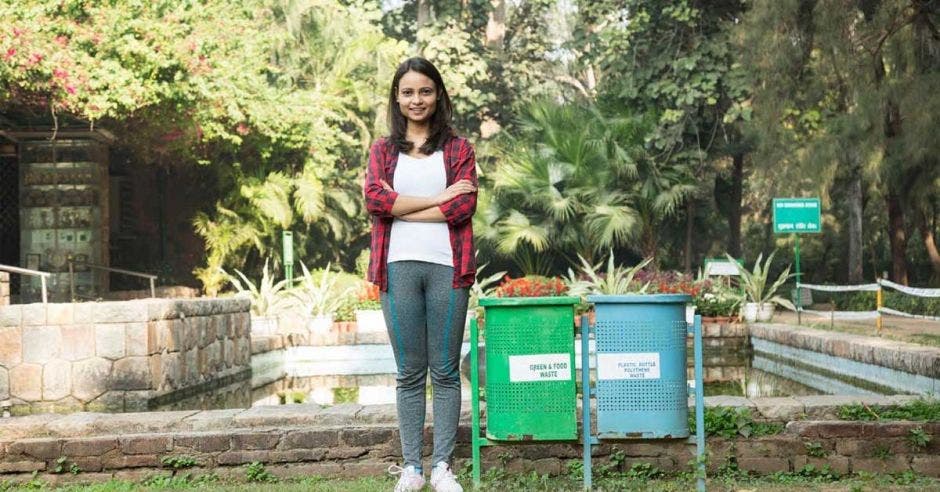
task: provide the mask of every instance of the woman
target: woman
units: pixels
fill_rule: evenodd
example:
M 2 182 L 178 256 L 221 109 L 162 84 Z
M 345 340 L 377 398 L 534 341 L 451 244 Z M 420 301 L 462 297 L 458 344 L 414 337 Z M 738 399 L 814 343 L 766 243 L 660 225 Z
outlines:
M 431 486 L 438 492 L 462 492 L 450 468 L 460 411 L 459 358 L 468 301 L 468 289 L 475 279 L 475 260 L 471 222 L 476 206 L 476 175 L 474 150 L 466 139 L 456 136 L 451 126 L 452 105 L 439 71 L 428 61 L 418 57 L 403 61 L 394 75 L 389 97 L 388 120 L 391 134 L 372 145 L 364 189 L 367 207 L 372 219 L 371 250 L 368 279 L 380 287 L 382 307 L 397 366 L 397 409 L 404 467 L 391 466 L 389 472 L 400 475 L 395 492 L 419 490 L 426 484 L 422 469 L 422 441 L 426 410 L 425 391 L 427 372 L 431 372 L 434 423 Z

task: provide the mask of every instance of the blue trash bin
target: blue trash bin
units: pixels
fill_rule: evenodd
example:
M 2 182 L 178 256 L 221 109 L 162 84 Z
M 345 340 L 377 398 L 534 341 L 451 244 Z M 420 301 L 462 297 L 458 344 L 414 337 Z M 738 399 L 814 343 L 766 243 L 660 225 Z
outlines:
M 686 320 L 686 304 L 691 302 L 691 296 L 683 294 L 659 294 L 655 295 L 593 295 L 586 298 L 595 305 L 596 317 L 595 329 L 597 378 L 596 387 L 597 413 L 597 435 L 598 439 L 661 438 L 680 438 L 689 436 L 688 415 L 687 356 L 686 342 L 689 326 Z

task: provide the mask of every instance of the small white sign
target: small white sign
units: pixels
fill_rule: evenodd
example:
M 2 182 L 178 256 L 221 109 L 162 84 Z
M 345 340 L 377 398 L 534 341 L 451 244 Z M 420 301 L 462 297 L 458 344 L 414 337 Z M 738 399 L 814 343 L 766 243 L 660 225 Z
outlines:
M 605 380 L 644 379 L 660 379 L 660 353 L 598 353 L 597 360 L 598 379 Z
M 557 381 L 567 381 L 572 379 L 571 359 L 570 354 L 563 353 L 555 354 L 537 354 L 509 356 L 509 373 L 510 382 Z
M 710 260 L 705 266 L 704 276 L 738 276 L 739 274 L 738 265 L 730 261 Z

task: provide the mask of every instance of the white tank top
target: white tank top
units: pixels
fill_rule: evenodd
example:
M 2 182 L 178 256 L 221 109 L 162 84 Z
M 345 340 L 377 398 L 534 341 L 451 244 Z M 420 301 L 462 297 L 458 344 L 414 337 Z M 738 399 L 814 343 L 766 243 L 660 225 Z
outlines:
M 395 219 L 392 225 L 387 262 L 404 261 L 421 261 L 453 267 L 453 254 L 450 242 L 450 233 L 446 222 L 412 222 Z M 394 174 L 394 190 L 400 194 L 419 197 L 433 197 L 446 189 L 446 173 L 442 151 L 438 151 L 425 158 L 415 158 L 399 152 L 398 161 Z

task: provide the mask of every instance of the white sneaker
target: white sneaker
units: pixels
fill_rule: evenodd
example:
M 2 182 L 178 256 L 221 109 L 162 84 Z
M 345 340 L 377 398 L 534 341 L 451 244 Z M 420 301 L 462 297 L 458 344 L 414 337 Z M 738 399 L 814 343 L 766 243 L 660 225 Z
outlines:
M 435 492 L 463 492 L 463 488 L 456 480 L 455 476 L 450 469 L 447 463 L 443 462 L 440 462 L 433 467 L 431 474 L 430 482 Z
M 393 492 L 408 492 L 419 491 L 423 489 L 425 484 L 425 480 L 422 473 L 419 473 L 414 466 L 410 465 L 403 468 L 396 465 L 390 465 L 387 472 L 392 475 L 401 475 Z

